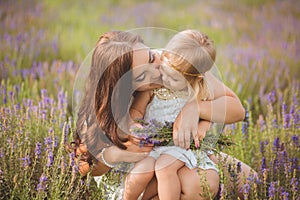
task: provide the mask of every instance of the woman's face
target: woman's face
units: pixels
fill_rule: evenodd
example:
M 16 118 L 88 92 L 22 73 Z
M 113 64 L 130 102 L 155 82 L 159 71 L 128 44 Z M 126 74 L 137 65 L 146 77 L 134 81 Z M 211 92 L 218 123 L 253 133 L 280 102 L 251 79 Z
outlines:
M 133 88 L 136 90 L 140 91 L 144 91 L 154 89 L 160 87 L 161 87 L 162 83 L 161 75 L 159 69 L 160 65 L 160 61 L 159 56 L 158 54 L 152 51 L 146 46 L 143 44 L 139 43 L 134 46 L 133 57 L 132 69 L 134 70 L 132 71 L 133 77 Z

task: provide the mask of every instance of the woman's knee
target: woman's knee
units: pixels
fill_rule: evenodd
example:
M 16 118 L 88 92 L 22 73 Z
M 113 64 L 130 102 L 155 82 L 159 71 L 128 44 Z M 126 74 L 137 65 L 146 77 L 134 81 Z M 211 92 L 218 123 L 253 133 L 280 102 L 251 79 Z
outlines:
M 181 199 L 210 199 L 216 196 L 217 193 L 219 189 L 219 174 L 214 170 L 191 170 L 185 167 L 181 169 L 180 169 L 178 173 L 181 182 L 182 190 L 182 194 Z

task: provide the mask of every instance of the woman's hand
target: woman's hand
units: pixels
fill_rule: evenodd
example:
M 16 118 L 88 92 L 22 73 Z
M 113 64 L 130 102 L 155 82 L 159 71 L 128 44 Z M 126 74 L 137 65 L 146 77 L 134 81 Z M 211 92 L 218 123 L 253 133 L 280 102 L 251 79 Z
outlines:
M 190 139 L 192 134 L 195 144 L 196 147 L 199 147 L 198 127 L 199 117 L 198 104 L 196 100 L 189 102 L 184 106 L 174 122 L 173 129 L 173 140 L 175 145 L 183 148 L 188 149 L 190 146 Z
M 107 148 L 104 152 L 103 159 L 104 157 L 105 161 L 111 164 L 117 164 L 121 162 L 137 162 L 147 157 L 152 148 L 148 147 L 149 148 L 142 148 L 138 147 L 135 145 L 130 145 L 127 150 L 123 150 L 115 146 L 111 146 Z M 105 174 L 109 169 L 110 168 L 103 163 L 102 164 L 101 159 L 95 163 L 92 171 L 92 175 L 97 176 L 99 176 Z M 79 167 L 79 171 L 81 175 L 85 175 L 89 172 L 90 168 L 90 167 L 89 163 L 85 161 L 80 160 L 78 161 Z M 76 155 L 79 156 L 84 154 L 88 152 L 86 145 L 82 144 L 80 144 L 78 148 L 76 150 Z
M 137 162 L 147 157 L 149 153 L 149 148 L 148 150 L 138 147 L 139 149 L 139 151 L 136 151 L 136 147 L 134 147 L 137 145 L 130 145 L 127 150 L 123 150 L 119 148 L 116 146 L 112 146 L 106 149 L 103 156 L 106 161 L 112 164 L 116 164 L 122 162 Z M 142 149 L 145 151 L 141 151 L 140 149 Z

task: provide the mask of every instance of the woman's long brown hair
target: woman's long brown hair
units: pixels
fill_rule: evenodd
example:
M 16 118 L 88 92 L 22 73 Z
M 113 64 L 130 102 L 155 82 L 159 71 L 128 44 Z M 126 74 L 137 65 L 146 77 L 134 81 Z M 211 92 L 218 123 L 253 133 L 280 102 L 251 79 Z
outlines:
M 78 119 L 76 125 L 76 133 L 74 138 L 73 147 L 76 150 L 82 143 L 86 145 L 89 152 L 81 156 L 81 160 L 87 161 L 91 164 L 91 157 L 97 158 L 102 148 L 112 143 L 123 149 L 127 149 L 123 144 L 126 140 L 119 137 L 117 133 L 118 125 L 121 119 L 127 112 L 131 96 L 131 80 L 130 72 L 132 64 L 133 50 L 133 45 L 142 41 L 138 35 L 128 32 L 112 31 L 101 35 L 93 52 L 91 67 L 85 89 L 83 99 L 80 106 L 78 114 Z M 130 75 L 126 82 L 123 82 L 117 90 L 115 88 L 121 77 L 126 73 Z M 115 94 L 114 102 L 112 105 L 113 91 Z

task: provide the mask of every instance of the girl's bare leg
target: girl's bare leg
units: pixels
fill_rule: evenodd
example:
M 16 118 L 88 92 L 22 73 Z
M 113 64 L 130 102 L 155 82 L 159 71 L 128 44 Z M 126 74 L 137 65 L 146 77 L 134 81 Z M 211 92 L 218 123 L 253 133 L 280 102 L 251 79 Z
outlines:
M 124 197 L 123 195 L 124 200 L 136 200 L 144 190 L 153 177 L 154 175 L 154 169 L 155 159 L 151 157 L 148 157 L 143 160 L 142 160 L 135 164 L 134 168 L 131 171 L 127 176 L 125 181 L 124 192 Z
M 180 168 L 178 172 L 178 174 L 181 184 L 181 192 L 180 199 L 182 200 L 199 199 L 209 199 L 209 196 L 205 197 L 205 193 L 209 193 L 207 191 L 203 190 L 205 188 L 210 191 L 212 199 L 214 197 L 215 197 L 219 189 L 219 174 L 214 170 L 206 170 L 206 171 L 199 169 L 199 171 L 195 170 L 191 170 L 188 168 L 184 166 L 184 167 Z M 154 177 L 148 185 L 144 193 L 143 200 L 150 200 L 159 199 L 157 195 L 158 195 L 157 190 L 157 181 Z M 205 177 L 201 177 L 199 176 L 205 175 Z M 204 180 L 206 178 L 207 183 Z
M 169 155 L 163 154 L 158 158 L 158 159 L 155 164 L 155 172 L 158 184 L 158 195 L 160 199 L 166 200 L 168 199 L 173 200 L 180 199 L 181 184 L 177 173 L 179 169 L 183 167 L 185 163 Z
M 219 188 L 219 175 L 217 171 L 210 169 L 212 170 L 207 170 L 197 169 L 191 170 L 187 167 L 183 167 L 178 171 L 178 175 L 180 179 L 181 185 L 181 200 L 189 200 L 191 199 L 196 200 L 211 199 L 215 197 L 218 192 Z

